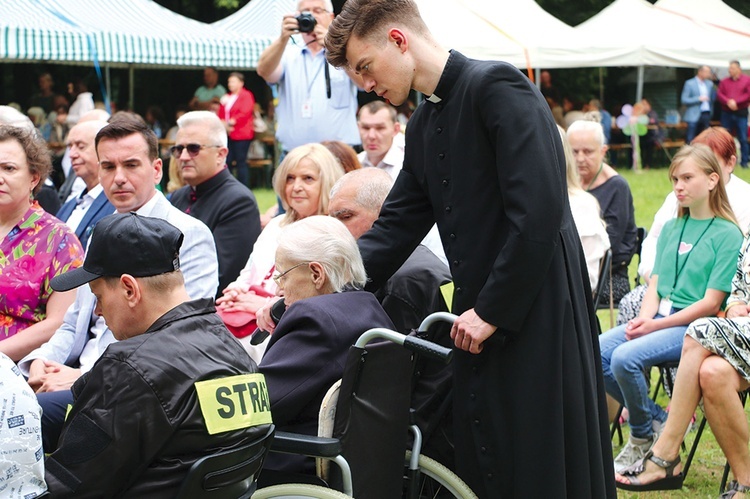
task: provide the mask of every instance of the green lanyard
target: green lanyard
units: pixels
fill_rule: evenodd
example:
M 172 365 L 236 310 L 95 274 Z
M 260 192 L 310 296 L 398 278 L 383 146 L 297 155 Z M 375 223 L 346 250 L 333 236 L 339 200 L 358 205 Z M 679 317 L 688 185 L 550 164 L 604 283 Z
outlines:
M 594 183 L 603 169 L 604 164 L 603 161 L 600 165 L 600 167 L 594 177 L 589 184 L 589 186 L 586 190 L 586 192 L 589 192 L 591 189 Z
M 716 217 L 714 216 L 692 246 L 681 266 L 678 269 L 679 250 L 688 220 L 690 218 L 687 214 L 684 219 L 685 220 L 678 240 L 678 244 L 675 259 L 675 277 L 670 291 L 667 296 L 667 299 L 669 299 L 676 286 L 679 275 L 680 275 L 693 251 L 697 246 L 702 238 L 711 226 L 713 223 Z

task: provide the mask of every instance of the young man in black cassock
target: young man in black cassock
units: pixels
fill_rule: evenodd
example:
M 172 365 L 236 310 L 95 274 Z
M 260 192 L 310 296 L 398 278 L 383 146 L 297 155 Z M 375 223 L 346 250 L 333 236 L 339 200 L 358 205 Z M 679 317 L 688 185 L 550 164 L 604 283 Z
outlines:
M 456 461 L 459 475 L 482 497 L 616 497 L 595 317 L 582 250 L 568 205 L 562 145 L 550 111 L 539 91 L 517 69 L 504 63 L 472 61 L 456 51 L 443 50 L 424 25 L 413 0 L 349 0 L 331 26 L 325 41 L 329 62 L 361 77 L 363 87 L 399 106 L 412 88 L 429 96 L 412 117 L 408 125 L 404 166 L 373 228 L 358 241 L 372 286 L 376 290 L 408 257 L 433 223 L 437 222 L 454 279 L 453 311 L 460 315 L 450 332 L 456 344 L 454 406 Z

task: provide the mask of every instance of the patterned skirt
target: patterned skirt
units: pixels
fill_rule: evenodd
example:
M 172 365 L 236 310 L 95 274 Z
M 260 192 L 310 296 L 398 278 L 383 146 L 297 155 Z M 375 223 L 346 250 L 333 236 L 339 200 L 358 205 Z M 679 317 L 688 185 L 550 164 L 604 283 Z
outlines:
M 733 366 L 744 379 L 750 382 L 750 317 L 742 317 L 733 319 L 705 318 L 699 319 L 693 322 L 686 331 L 686 335 L 690 336 L 697 341 L 707 350 L 722 357 Z

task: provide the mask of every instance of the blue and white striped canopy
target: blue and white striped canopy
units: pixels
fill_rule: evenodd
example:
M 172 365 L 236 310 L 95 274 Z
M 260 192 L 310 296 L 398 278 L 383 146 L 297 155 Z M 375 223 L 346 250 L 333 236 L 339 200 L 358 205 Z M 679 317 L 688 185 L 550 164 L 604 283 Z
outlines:
M 191 67 L 254 68 L 261 53 L 271 42 L 272 38 L 246 33 L 241 34 L 233 33 L 181 16 L 149 0 L 2 0 L 0 19 L 0 60 L 78 62 L 84 63 L 97 61 L 103 64 L 117 65 Z

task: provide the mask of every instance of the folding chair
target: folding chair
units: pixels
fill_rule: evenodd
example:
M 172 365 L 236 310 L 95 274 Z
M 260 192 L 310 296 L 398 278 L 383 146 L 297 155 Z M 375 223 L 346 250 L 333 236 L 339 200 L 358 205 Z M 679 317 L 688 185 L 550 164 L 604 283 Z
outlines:
M 594 293 L 593 301 L 595 310 L 599 308 L 606 286 L 607 281 L 610 277 L 610 270 L 612 258 L 612 253 L 610 248 L 602 258 L 600 262 L 598 282 Z
M 215 499 L 249 499 L 255 491 L 257 478 L 271 444 L 275 429 L 274 425 L 269 425 L 266 434 L 239 447 L 203 457 L 194 463 L 190 469 L 176 497 L 180 499 L 194 499 L 198 498 Z
M 721 482 L 720 487 L 719 493 L 722 494 L 725 492 L 726 486 L 728 479 L 730 468 L 728 461 L 725 464 Z M 742 403 L 744 409 L 747 400 L 750 389 L 738 393 Z
M 637 256 L 639 265 L 640 265 L 641 259 L 642 245 L 648 233 L 647 229 L 644 227 L 637 227 L 636 240 L 636 250 L 635 255 Z M 640 276 L 636 271 L 635 284 L 637 286 L 641 284 L 640 280 Z

